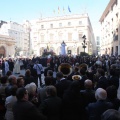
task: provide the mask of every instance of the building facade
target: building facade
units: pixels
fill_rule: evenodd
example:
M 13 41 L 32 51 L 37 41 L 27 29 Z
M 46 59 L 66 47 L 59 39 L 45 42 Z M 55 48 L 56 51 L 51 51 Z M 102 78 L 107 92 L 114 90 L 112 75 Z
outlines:
M 28 51 L 29 47 L 29 33 L 28 24 L 27 26 L 28 22 L 26 20 L 25 24 L 22 25 L 15 22 L 9 21 L 11 22 L 5 22 L 1 25 L 0 32 L 2 35 L 6 35 L 14 39 L 15 40 L 15 44 L 13 48 L 11 49 L 15 49 L 13 50 L 17 51 L 18 54 L 16 55 L 26 55 Z
M 2 35 L 0 35 L 0 58 L 3 57 L 8 57 L 6 58 L 10 57 L 14 57 L 15 51 L 15 49 L 13 49 L 15 45 L 15 40 L 12 38 L 8 36 Z
M 42 55 L 43 51 L 46 50 L 52 51 L 56 53 L 58 56 L 60 53 L 61 43 L 64 41 L 66 44 L 66 52 L 71 51 L 71 54 L 75 55 L 79 54 L 84 51 L 82 44 L 83 42 L 83 38 L 82 38 L 85 34 L 86 38 L 86 47 L 85 52 L 90 54 L 95 53 L 96 49 L 95 44 L 95 40 L 91 24 L 88 14 L 83 14 L 79 15 L 75 15 L 65 16 L 50 18 L 46 18 L 30 21 L 31 25 L 30 27 L 31 27 L 30 37 L 31 43 L 30 49 L 33 50 L 34 54 L 37 55 Z
M 120 55 L 120 1 L 118 0 L 110 0 L 110 1 L 107 6 L 100 19 L 101 25 L 101 54 L 116 55 Z

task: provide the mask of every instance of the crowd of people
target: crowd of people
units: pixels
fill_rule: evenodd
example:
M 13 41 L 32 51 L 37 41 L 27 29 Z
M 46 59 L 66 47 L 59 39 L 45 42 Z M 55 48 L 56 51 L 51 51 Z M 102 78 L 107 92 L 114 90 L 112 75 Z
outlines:
M 117 95 L 118 90 L 119 86 L 120 62 L 120 56 L 111 56 L 106 55 L 102 56 L 78 56 L 74 57 L 68 56 L 53 56 L 49 58 L 38 57 L 30 59 L 28 58 L 25 59 L 21 58 L 14 60 L 13 59 L 3 60 L 1 64 L 2 74 L 0 77 L 0 120 L 60 120 L 120 120 L 120 115 L 119 111 L 120 105 L 120 100 Z M 25 69 L 25 74 L 20 74 L 20 69 Z M 42 74 L 44 74 L 44 80 L 40 79 Z M 67 63 L 70 66 L 63 66 Z M 68 68 L 69 73 L 65 74 Z M 52 74 L 55 72 L 56 73 L 56 77 Z M 18 77 L 17 77 L 13 74 L 18 74 Z M 62 69 L 58 69 L 60 65 Z

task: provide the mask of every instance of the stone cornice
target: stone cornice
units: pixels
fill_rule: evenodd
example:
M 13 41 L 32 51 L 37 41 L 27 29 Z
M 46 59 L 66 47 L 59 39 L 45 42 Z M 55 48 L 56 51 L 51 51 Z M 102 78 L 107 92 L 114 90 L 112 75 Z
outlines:
M 117 1 L 115 0 L 110 0 L 110 1 L 107 6 L 102 15 L 99 21 L 102 22 L 106 15 L 109 11 L 110 10 L 112 5 Z

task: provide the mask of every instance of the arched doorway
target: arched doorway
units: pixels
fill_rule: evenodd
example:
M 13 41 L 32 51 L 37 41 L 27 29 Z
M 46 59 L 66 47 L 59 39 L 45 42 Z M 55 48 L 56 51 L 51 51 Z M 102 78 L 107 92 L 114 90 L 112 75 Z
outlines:
M 2 45 L 0 48 L 0 58 L 3 57 L 5 57 L 5 49 Z

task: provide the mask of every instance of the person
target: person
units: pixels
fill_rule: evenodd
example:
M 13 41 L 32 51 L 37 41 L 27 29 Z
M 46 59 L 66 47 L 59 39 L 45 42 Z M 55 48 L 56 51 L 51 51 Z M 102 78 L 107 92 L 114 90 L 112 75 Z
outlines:
M 31 72 L 28 68 L 25 72 L 24 81 L 24 85 L 31 84 L 29 83 L 34 82 L 37 86 L 38 84 L 37 78 L 36 80 L 31 74 Z
M 13 106 L 13 110 L 14 120 L 47 120 L 47 118 L 43 115 L 42 115 L 38 109 L 30 102 L 28 100 L 28 92 L 25 88 L 21 87 L 23 88 L 18 88 L 17 93 L 16 91 L 17 102 L 15 102 L 15 104 Z
M 17 84 L 17 81 L 16 76 L 12 75 L 11 74 L 8 78 L 9 83 L 7 87 L 6 86 L 5 91 L 6 97 L 11 95 L 11 90 L 12 86 Z
M 14 67 L 14 73 L 19 74 L 20 74 L 20 66 L 19 59 L 17 59 Z
M 101 120 L 101 117 L 102 113 L 109 109 L 112 109 L 113 108 L 113 104 L 110 102 L 108 102 L 106 101 L 107 95 L 106 89 L 105 91 L 103 88 L 98 88 L 95 92 L 95 97 L 97 101 L 92 103 L 89 103 L 86 109 L 88 114 L 89 120 Z
M 5 65 L 5 76 L 6 74 L 9 70 L 9 65 L 7 60 L 6 59 L 4 63 Z
M 47 116 L 48 120 L 61 120 L 61 109 L 62 111 L 61 107 L 62 109 L 61 105 L 62 107 L 62 102 L 61 98 L 57 97 L 57 92 L 55 87 L 51 85 L 49 86 L 47 86 L 46 91 L 47 98 L 41 103 L 39 110 L 46 116 Z
M 96 102 L 95 95 L 95 91 L 93 89 L 93 84 L 91 80 L 87 79 L 87 81 L 86 79 L 84 83 L 85 89 L 86 90 L 81 90 L 80 92 L 82 95 L 84 99 L 85 106 L 87 106 L 89 103 Z
M 33 69 L 35 69 L 37 72 L 37 78 L 38 76 L 37 80 L 39 77 L 40 85 L 41 86 L 43 84 L 41 79 L 41 75 L 43 72 L 43 68 L 42 64 L 39 64 L 39 61 L 36 61 L 36 64 L 34 64 Z
M 17 101 L 16 95 L 17 87 L 18 86 L 14 85 L 11 87 L 11 96 L 8 96 L 6 99 L 5 104 L 6 110 L 5 119 L 8 120 L 14 120 L 14 118 L 12 108 L 13 104 Z
M 120 113 L 116 110 L 112 109 L 108 109 L 110 110 L 106 110 L 103 114 L 102 113 L 101 120 L 120 120 Z
M 18 89 L 20 87 L 24 87 L 24 78 L 22 77 L 18 77 L 17 79 L 17 83 Z
M 9 65 L 9 69 L 12 73 L 13 71 L 14 65 L 14 61 L 13 63 L 12 59 L 9 59 L 8 63 Z
M 64 93 L 63 96 L 63 101 L 62 99 L 63 106 L 62 110 L 63 110 L 62 120 L 84 120 L 85 115 L 84 114 L 84 107 L 85 109 L 84 105 L 84 101 L 83 98 L 80 93 L 81 87 L 81 86 L 78 80 L 76 82 L 76 80 L 72 82 L 69 87 Z
M 65 79 L 62 72 L 59 72 L 56 74 L 57 82 L 55 86 L 57 90 L 57 96 L 61 98 L 63 98 L 63 93 L 64 95 L 65 90 L 67 90 L 67 89 L 70 85 L 72 82 L 72 81 Z
M 47 63 L 47 68 L 45 68 L 44 73 L 45 78 L 47 76 L 47 72 L 48 70 L 52 70 L 51 65 L 50 67 L 50 63 Z

